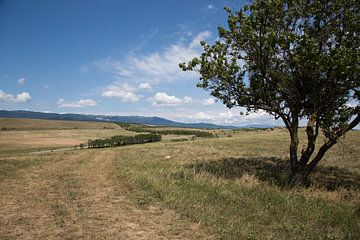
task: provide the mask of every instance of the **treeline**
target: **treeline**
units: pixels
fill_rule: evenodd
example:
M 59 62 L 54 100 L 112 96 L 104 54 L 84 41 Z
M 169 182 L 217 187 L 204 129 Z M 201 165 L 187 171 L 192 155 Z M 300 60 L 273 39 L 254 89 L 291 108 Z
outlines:
M 124 136 L 118 135 L 120 136 L 114 136 L 110 138 L 104 139 L 102 139 L 88 140 L 88 148 L 103 148 L 121 146 L 133 144 L 139 144 L 158 141 L 161 141 L 162 137 L 162 136 L 158 134 L 151 133 L 149 134 L 141 134 L 133 136 Z
M 167 130 L 149 131 L 151 132 L 164 135 L 171 135 L 169 134 L 178 135 L 192 135 L 197 137 L 201 137 L 208 138 L 214 137 L 214 134 L 210 133 L 210 132 L 195 130 L 182 130 L 178 129 L 180 130 L 173 129 L 175 130 Z
M 192 135 L 198 137 L 210 138 L 214 137 L 214 134 L 210 133 L 210 132 L 195 130 L 175 129 L 161 130 L 152 130 L 148 128 L 147 128 L 143 125 L 139 125 L 120 123 L 116 123 L 126 130 L 135 132 L 144 133 L 148 133 L 166 135 L 171 135 L 169 134 L 178 135 Z

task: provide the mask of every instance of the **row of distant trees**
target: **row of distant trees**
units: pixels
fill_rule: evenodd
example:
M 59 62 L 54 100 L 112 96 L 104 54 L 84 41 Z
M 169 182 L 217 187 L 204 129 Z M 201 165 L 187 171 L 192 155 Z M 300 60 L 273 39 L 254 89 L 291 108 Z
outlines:
M 175 129 L 167 130 L 153 130 L 140 126 L 142 125 L 136 126 L 131 126 L 129 123 L 128 125 L 120 123 L 121 124 L 117 123 L 124 128 L 129 131 L 138 132 L 148 132 L 154 134 L 169 135 L 173 134 L 174 135 L 192 135 L 198 137 L 210 138 L 214 137 L 214 134 L 210 133 L 210 132 L 195 130 Z
M 110 138 L 104 139 L 102 139 L 88 140 L 88 148 L 103 148 L 121 146 L 133 144 L 140 144 L 150 142 L 161 141 L 162 137 L 162 136 L 158 134 L 151 133 L 149 134 L 141 134 L 133 136 L 124 136 L 118 135 L 120 136 L 114 136 Z
M 194 130 L 184 130 L 181 129 L 177 130 L 169 130 L 151 131 L 151 132 L 164 135 L 171 135 L 169 134 L 178 135 L 192 135 L 197 137 L 201 137 L 208 138 L 214 137 L 214 134 L 210 133 L 210 132 Z

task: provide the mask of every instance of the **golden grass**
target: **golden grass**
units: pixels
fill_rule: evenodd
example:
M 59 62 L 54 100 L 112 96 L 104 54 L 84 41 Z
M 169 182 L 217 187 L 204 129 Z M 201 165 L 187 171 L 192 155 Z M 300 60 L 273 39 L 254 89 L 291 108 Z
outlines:
M 36 156 L 24 155 L 18 156 L 16 152 L 28 143 L 29 149 L 40 146 L 54 147 L 63 144 L 71 146 L 77 141 L 116 135 L 115 131 L 125 131 L 121 129 L 70 129 L 72 130 L 2 131 L 0 137 L 0 147 L 7 147 L 7 155 L 0 156 L 0 181 L 0 236 L 10 237 L 75 238 L 114 238 L 119 237 L 137 239 L 155 238 L 170 239 L 194 238 L 233 239 L 360 239 L 360 215 L 360 131 L 352 131 L 328 152 L 311 178 L 313 185 L 307 189 L 286 187 L 286 179 L 289 172 L 288 157 L 289 139 L 286 129 L 241 131 L 227 130 L 214 130 L 221 136 L 217 138 L 177 142 L 166 141 L 139 145 L 133 145 L 109 149 L 85 150 L 41 154 Z M 304 145 L 305 135 L 302 131 L 300 135 L 300 147 Z M 13 142 L 12 146 L 6 146 L 6 139 Z M 128 131 L 118 134 L 136 134 Z
M 64 148 L 72 147 L 81 143 L 87 142 L 88 139 L 107 138 L 116 135 L 134 135 L 135 133 L 124 130 L 114 123 L 63 121 L 49 120 L 26 119 L 0 119 L 0 126 L 9 130 L 4 130 L 0 131 L 0 155 L 3 154 L 10 155 L 14 152 L 22 153 L 40 150 Z
M 0 239 L 7 239 L 190 239 L 194 238 L 203 239 L 208 235 L 199 229 L 192 230 L 193 224 L 190 220 L 184 219 L 175 211 L 154 205 L 148 209 L 144 209 L 132 201 L 123 185 L 114 178 L 113 171 L 114 152 L 111 148 L 104 150 L 84 150 L 54 153 L 23 159 L 28 162 L 27 166 L 18 166 L 17 172 L 0 180 Z M 2 161 L 0 159 L 0 170 Z M 43 159 L 40 163 L 38 159 Z
M 53 120 L 32 119 L 10 118 L 0 118 L 0 129 L 7 130 L 5 129 L 12 130 L 37 130 L 60 129 L 105 129 L 103 128 L 116 129 L 120 127 L 117 124 L 105 122 L 99 122 L 77 121 Z
M 148 145 L 140 145 L 114 149 L 118 155 L 116 165 L 119 178 L 128 182 L 130 190 L 142 205 L 150 205 L 160 202 L 199 223 L 219 238 L 228 239 L 357 239 L 360 235 L 359 229 L 360 225 L 359 208 L 360 194 L 360 170 L 359 166 L 360 146 L 360 132 L 352 131 L 342 141 L 343 146 L 352 151 L 342 151 L 343 147 L 338 145 L 329 151 L 312 177 L 313 186 L 308 189 L 290 189 L 286 187 L 286 180 L 289 173 L 288 156 L 288 134 L 285 129 L 276 129 L 272 131 L 232 131 L 232 137 L 198 140 L 190 142 L 165 142 Z M 301 134 L 302 143 L 305 135 Z M 142 188 L 142 195 L 138 192 Z
M 74 129 L 70 130 L 41 130 L 35 131 L 31 130 L 27 131 L 4 131 L 0 132 L 0 154 L 5 152 L 8 153 L 12 151 L 26 152 L 27 151 L 35 151 L 39 149 L 53 149 L 71 147 L 78 144 L 86 142 L 90 139 L 103 138 L 107 138 L 116 135 L 134 135 L 134 133 L 121 129 Z

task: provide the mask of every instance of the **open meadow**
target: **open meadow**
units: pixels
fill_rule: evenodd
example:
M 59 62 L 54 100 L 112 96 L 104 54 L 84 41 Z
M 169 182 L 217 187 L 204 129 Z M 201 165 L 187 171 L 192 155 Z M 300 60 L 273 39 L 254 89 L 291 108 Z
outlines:
M 289 136 L 285 129 L 248 130 L 210 130 L 217 136 L 212 138 L 197 137 L 193 140 L 186 140 L 187 136 L 176 136 L 183 141 L 173 141 L 175 136 L 165 137 L 159 142 L 100 149 L 65 149 L 55 152 L 38 150 L 69 148 L 90 139 L 110 137 L 116 135 L 134 135 L 138 133 L 123 129 L 112 123 L 99 123 L 38 120 L 0 120 L 0 157 L 0 239 L 360 239 L 360 131 L 352 131 L 328 152 L 311 178 L 312 184 L 309 188 L 288 188 L 286 182 L 289 173 L 288 154 Z M 306 138 L 304 133 L 299 140 Z
M 29 153 L 44 150 L 53 150 L 65 148 L 71 148 L 90 139 L 110 137 L 116 135 L 134 135 L 134 133 L 125 130 L 121 128 L 115 123 L 99 122 L 71 121 L 27 119 L 0 118 L 0 155 L 8 154 L 11 155 L 15 152 L 18 153 Z

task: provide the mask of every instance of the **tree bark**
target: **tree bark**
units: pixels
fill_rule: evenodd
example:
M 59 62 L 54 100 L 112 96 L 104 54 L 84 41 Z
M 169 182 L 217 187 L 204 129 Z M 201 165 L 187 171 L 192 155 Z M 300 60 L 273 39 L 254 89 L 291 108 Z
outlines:
M 298 149 L 299 140 L 298 137 L 298 123 L 297 118 L 296 120 L 292 122 L 291 127 L 290 125 L 288 129 L 290 134 L 290 154 L 291 174 L 289 180 L 289 184 L 292 186 L 302 182 L 301 172 L 299 168 L 299 163 L 297 155 Z
M 315 146 L 318 133 L 318 128 L 319 128 L 316 115 L 312 115 L 308 121 L 306 129 L 307 137 L 307 141 L 308 141 L 306 149 L 303 150 L 302 153 L 301 157 L 299 161 L 300 168 L 305 169 L 306 166 L 309 161 L 309 160 L 315 149 Z
M 291 138 L 290 147 L 290 158 L 291 170 L 295 172 L 298 166 L 298 160 L 297 156 L 298 144 L 299 143 L 297 130 L 294 132 L 290 133 Z

